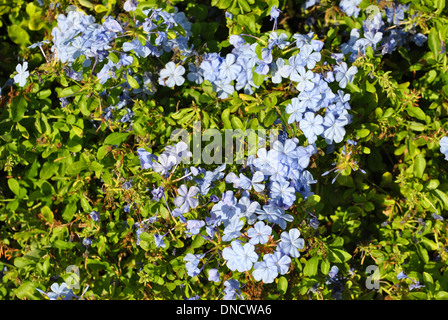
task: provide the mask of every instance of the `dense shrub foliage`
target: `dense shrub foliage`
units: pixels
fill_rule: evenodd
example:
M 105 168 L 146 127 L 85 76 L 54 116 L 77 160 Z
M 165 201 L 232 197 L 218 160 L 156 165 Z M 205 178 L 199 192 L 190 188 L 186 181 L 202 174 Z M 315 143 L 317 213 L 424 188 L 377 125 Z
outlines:
M 6 1 L 0 10 L 2 34 L 0 145 L 0 299 L 448 299 L 448 226 L 445 221 L 448 208 L 448 120 L 448 69 L 445 45 L 448 31 L 445 1 L 296 0 L 106 1 Z

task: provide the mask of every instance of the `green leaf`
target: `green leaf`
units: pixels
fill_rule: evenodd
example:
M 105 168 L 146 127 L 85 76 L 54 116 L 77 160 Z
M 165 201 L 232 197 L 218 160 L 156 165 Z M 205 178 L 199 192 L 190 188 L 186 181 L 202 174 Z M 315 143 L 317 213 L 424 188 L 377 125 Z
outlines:
M 107 8 L 105 6 L 98 4 L 97 6 L 96 4 L 94 10 L 98 13 L 100 13 L 107 12 Z
M 262 85 L 265 78 L 265 75 L 259 74 L 257 72 L 253 71 L 253 81 L 255 85 L 256 87 L 257 85 L 257 87 Z
M 265 105 L 254 102 L 255 103 L 251 103 L 245 107 L 245 111 L 249 113 L 256 113 L 260 111 L 265 109 L 266 108 Z
M 81 5 L 90 9 L 93 9 L 94 7 L 94 6 L 90 1 L 86 0 L 78 0 L 78 1 Z
M 110 148 L 110 146 L 100 146 L 102 147 L 98 148 L 97 154 L 97 158 L 98 160 L 102 160 L 108 153 Z
M 86 57 L 83 55 L 81 55 L 77 58 L 76 58 L 72 65 L 72 68 L 77 72 L 81 71 L 83 67 L 83 63 L 84 63 Z
M 329 273 L 331 266 L 330 262 L 327 260 L 322 260 L 321 265 L 321 272 L 325 275 L 327 275 Z
M 231 120 L 232 125 L 233 129 L 237 129 L 244 130 L 245 128 L 245 127 L 242 122 L 241 119 L 235 116 L 233 116 Z
M 72 86 L 65 88 L 61 90 L 56 90 L 58 93 L 58 97 L 61 98 L 70 96 L 80 91 L 81 89 L 81 87 L 77 85 L 73 85 L 75 86 Z
M 330 262 L 337 263 L 342 263 L 347 261 L 351 259 L 352 256 L 350 254 L 343 250 L 338 248 L 330 248 L 328 255 L 328 259 Z
M 224 126 L 225 129 L 233 129 L 232 124 L 230 120 L 230 108 L 228 108 L 224 110 L 221 115 L 221 119 L 222 119 Z
M 146 232 L 142 232 L 140 235 L 140 239 L 149 243 L 153 241 L 153 237 L 150 233 Z
M 24 96 L 20 94 L 20 96 L 14 98 L 12 101 L 10 109 L 10 115 L 12 120 L 16 122 L 20 121 L 23 118 L 26 111 L 28 107 L 28 103 Z
M 303 272 L 304 275 L 310 277 L 317 275 L 318 266 L 320 258 L 319 256 L 313 256 L 311 259 L 306 262 Z
M 136 80 L 135 78 L 128 74 L 127 75 L 126 74 L 127 80 L 129 84 L 133 89 L 137 89 L 141 87 L 140 86 Z
M 14 290 L 14 294 L 15 294 L 17 298 L 22 300 L 25 298 L 32 299 L 34 300 L 39 299 L 32 293 L 36 292 L 35 285 L 37 285 L 29 281 L 23 281 L 18 288 Z
M 288 280 L 283 276 L 282 276 L 278 279 L 277 288 L 281 294 L 286 294 L 288 286 Z
M 201 247 L 204 244 L 205 240 L 202 235 L 195 235 L 192 243 L 190 247 L 193 249 Z
M 8 186 L 13 193 L 18 196 L 19 194 L 20 196 L 20 187 L 19 182 L 15 179 L 13 178 L 9 178 L 8 181 Z
M 445 0 L 434 0 L 434 7 L 439 11 L 436 13 L 441 14 L 443 10 L 445 7 Z
M 249 4 L 246 0 L 237 0 L 239 5 L 241 8 L 243 12 L 250 12 L 251 10 L 251 8 Z
M 40 179 L 47 180 L 53 176 L 58 170 L 59 166 L 59 164 L 52 161 L 48 161 L 44 163 L 39 174 Z
M 73 163 L 69 166 L 67 166 L 66 170 L 66 174 L 69 175 L 76 175 L 82 171 L 87 169 L 88 168 L 87 164 L 83 161 L 78 161 Z
M 414 131 L 424 131 L 426 129 L 426 125 L 418 122 L 411 121 L 407 122 L 409 123 L 409 128 Z
M 416 244 L 416 246 L 417 252 L 420 257 L 423 261 L 424 263 L 428 263 L 429 261 L 429 256 L 427 251 L 424 247 L 419 244 Z
M 7 31 L 8 35 L 13 42 L 19 45 L 25 46 L 31 44 L 29 36 L 26 30 L 22 28 L 19 24 L 12 24 L 7 27 Z
M 436 299 L 439 300 L 448 300 L 448 292 L 444 291 L 439 291 L 435 296 Z
M 448 210 L 448 195 L 444 192 L 438 189 L 436 189 L 432 191 L 435 195 L 441 202 L 445 210 Z
M 113 145 L 119 145 L 126 140 L 126 139 L 129 135 L 129 133 L 125 132 L 114 132 L 107 136 L 104 141 L 104 144 Z
M 36 262 L 30 259 L 29 259 L 22 257 L 18 257 L 14 259 L 14 266 L 20 269 L 26 267 L 26 266 L 36 264 Z
M 423 292 L 412 292 L 408 294 L 407 297 L 412 300 L 427 300 L 427 294 Z
M 63 250 L 69 250 L 73 248 L 74 247 L 74 243 L 73 242 L 69 242 L 58 239 L 57 238 L 52 244 L 55 248 Z
M 426 167 L 426 162 L 425 158 L 423 154 L 419 154 L 415 157 L 414 164 L 414 175 L 418 178 L 422 178 Z
M 438 32 L 436 28 L 434 26 L 430 31 L 428 37 L 428 45 L 430 49 L 433 53 L 436 58 L 436 60 L 440 50 L 440 41 Z
M 423 121 L 426 119 L 426 115 L 424 111 L 421 108 L 417 107 L 409 106 L 406 108 L 406 112 L 407 112 L 409 116 L 416 118 Z
M 267 127 L 271 127 L 277 118 L 277 114 L 275 110 L 270 110 L 266 115 L 266 117 L 264 119 L 263 124 Z
M 54 216 L 53 212 L 48 206 L 44 206 L 41 210 L 41 213 L 42 215 L 49 224 L 52 224 L 53 222 Z
M 365 128 L 363 129 L 361 129 L 357 130 L 357 136 L 359 136 L 359 138 L 363 138 L 367 137 L 370 133 L 370 130 Z
M 62 217 L 65 221 L 70 222 L 73 218 L 74 214 L 76 213 L 77 207 L 76 203 L 72 202 L 73 203 L 69 203 L 65 208 L 62 214 Z

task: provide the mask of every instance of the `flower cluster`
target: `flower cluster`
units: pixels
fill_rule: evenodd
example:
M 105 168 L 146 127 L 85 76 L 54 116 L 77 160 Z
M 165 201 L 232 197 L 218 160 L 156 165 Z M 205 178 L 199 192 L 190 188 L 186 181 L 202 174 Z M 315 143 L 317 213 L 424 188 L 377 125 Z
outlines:
M 401 47 L 406 45 L 410 42 L 414 42 L 417 46 L 422 46 L 428 38 L 425 35 L 418 31 L 405 20 L 405 13 L 408 11 L 409 5 L 393 3 L 385 8 L 385 22 L 382 11 L 374 12 L 367 17 L 363 22 L 362 26 L 362 30 L 354 29 L 350 30 L 350 37 L 349 41 L 341 45 L 341 50 L 344 54 L 349 55 L 349 61 L 353 62 L 360 56 L 365 55 L 367 47 L 371 47 L 374 52 L 381 49 L 381 54 L 389 54 Z
M 89 287 L 87 285 L 80 297 L 74 294 L 72 289 L 67 286 L 67 282 L 66 284 L 65 282 L 60 285 L 58 283 L 54 283 L 50 286 L 51 291 L 47 293 L 42 290 L 38 288 L 35 289 L 50 300 L 71 300 L 74 298 L 81 300 Z
M 220 243 L 224 250 L 214 250 L 214 255 L 227 266 L 229 270 L 238 272 L 251 271 L 255 280 L 272 283 L 276 277 L 288 272 L 292 258 L 298 258 L 305 245 L 298 228 L 288 228 L 288 224 L 293 222 L 294 216 L 285 212 L 296 202 L 296 192 L 301 193 L 305 198 L 311 195 L 310 186 L 314 181 L 310 172 L 306 170 L 315 151 L 315 146 L 302 147 L 297 145 L 297 139 L 287 139 L 283 142 L 277 140 L 272 143 L 270 149 L 262 148 L 247 160 L 247 171 L 237 174 L 233 172 L 226 173 L 226 164 L 220 165 L 212 171 L 197 167 L 184 168 L 184 176 L 173 181 L 181 181 L 172 204 L 165 202 L 173 218 L 184 224 L 186 237 L 199 236 L 212 243 Z M 162 179 L 170 180 L 181 163 L 181 159 L 187 160 L 191 155 L 183 141 L 169 147 L 158 157 L 141 148 L 137 151 L 143 169 L 151 168 L 160 175 Z M 208 257 L 206 262 L 200 266 L 202 260 L 206 257 L 205 253 L 188 253 L 185 257 L 187 273 L 193 277 L 199 275 L 212 257 Z M 226 183 L 226 190 L 220 199 L 212 194 L 212 186 L 222 182 Z M 219 268 L 214 268 L 209 271 L 209 281 L 219 281 Z M 202 219 L 190 218 L 192 211 L 203 212 Z M 209 202 L 213 203 L 210 210 L 201 211 Z M 138 237 L 144 229 L 140 228 L 136 231 Z
M 72 10 L 65 14 L 60 14 L 57 18 L 58 24 L 52 30 L 52 44 L 53 59 L 64 63 L 66 74 L 71 78 L 78 81 L 83 80 L 83 74 L 84 68 L 91 68 L 90 77 L 94 76 L 94 80 L 103 85 L 112 79 L 117 83 L 123 77 L 126 81 L 110 87 L 114 89 L 117 87 L 122 88 L 118 103 L 104 107 L 102 116 L 106 120 L 112 120 L 115 114 L 119 114 L 118 121 L 131 123 L 134 115 L 132 108 L 134 95 L 153 95 L 156 91 L 154 75 L 159 74 L 158 84 L 165 86 L 179 85 L 183 83 L 183 67 L 170 62 L 163 68 L 150 70 L 146 70 L 141 75 L 134 73 L 130 67 L 139 59 L 159 58 L 162 54 L 176 52 L 177 57 L 185 57 L 192 54 L 192 49 L 187 45 L 191 34 L 191 24 L 186 18 L 185 14 L 174 8 L 174 12 L 170 12 L 160 9 L 147 9 L 142 12 L 147 16 L 141 21 L 134 18 L 134 25 L 109 16 L 105 17 L 103 23 L 97 23 L 94 17 L 77 10 Z M 17 74 L 14 79 L 19 86 L 24 86 L 29 74 L 26 63 L 17 66 Z M 125 6 L 125 10 L 134 12 L 138 5 L 138 1 L 128 1 Z M 70 102 L 67 96 L 61 99 L 63 108 Z M 131 36 L 134 30 L 143 30 L 143 35 Z M 35 43 L 30 48 L 40 47 L 45 56 L 41 43 Z M 73 64 L 79 57 L 82 67 L 77 67 Z M 132 38 L 127 41 L 116 41 L 121 38 Z M 100 94 L 106 97 L 109 93 L 105 90 Z

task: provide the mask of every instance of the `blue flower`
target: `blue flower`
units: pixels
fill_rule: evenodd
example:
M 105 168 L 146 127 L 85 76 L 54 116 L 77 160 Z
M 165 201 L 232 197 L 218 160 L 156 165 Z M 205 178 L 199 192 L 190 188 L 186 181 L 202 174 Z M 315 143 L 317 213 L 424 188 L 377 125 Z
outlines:
M 244 300 L 244 298 L 241 293 L 240 288 L 240 286 L 238 280 L 234 279 L 229 279 L 224 282 L 225 289 L 224 290 L 225 296 L 224 294 L 223 300 L 235 300 L 237 295 L 238 296 Z
M 244 196 L 239 199 L 238 204 L 239 209 L 240 207 L 241 213 L 241 217 L 245 217 L 248 224 L 252 224 L 256 222 L 257 220 L 256 210 L 260 208 L 260 204 L 256 201 L 251 201 L 248 196 Z
M 134 50 L 135 54 L 140 57 L 146 58 L 147 57 L 152 53 L 149 47 L 147 46 L 143 46 L 138 39 L 134 39 L 130 42 L 127 42 L 123 43 L 122 48 L 123 52 L 128 52 L 132 50 Z
M 279 16 L 282 11 L 280 10 L 275 6 L 275 5 L 271 7 L 270 14 L 270 18 L 271 22 L 273 20 L 277 20 Z
M 286 227 L 286 222 L 292 222 L 294 219 L 292 215 L 286 214 L 285 213 L 284 209 L 273 204 L 263 205 L 262 211 L 261 209 L 256 210 L 256 213 L 259 214 L 258 219 L 261 220 L 266 220 L 269 222 L 274 223 L 279 225 L 281 229 L 285 229 Z
M 309 69 L 313 69 L 315 67 L 316 63 L 320 61 L 321 59 L 321 54 L 318 52 L 314 52 L 314 49 L 312 45 L 308 44 L 305 44 L 300 50 L 300 51 L 299 55 L 303 65 L 307 65 L 305 66 Z
M 300 232 L 297 228 L 292 228 L 294 229 L 290 229 L 287 233 L 286 231 L 282 232 L 281 236 L 281 240 L 279 244 L 278 245 L 279 249 L 285 254 L 289 255 L 290 257 L 297 258 L 301 255 L 300 254 L 299 250 L 303 250 L 305 243 L 303 238 L 300 238 L 301 233 Z
M 330 144 L 334 142 L 338 143 L 342 141 L 344 137 L 346 132 L 344 127 L 349 123 L 349 118 L 345 115 L 336 118 L 333 113 L 329 113 L 325 115 L 323 124 L 325 128 L 323 135 L 327 143 Z
M 257 262 L 254 265 L 254 269 L 255 269 L 252 273 L 253 276 L 255 280 L 259 281 L 263 281 L 263 283 L 272 283 L 278 275 L 277 267 L 275 265 L 269 264 L 264 260 L 263 261 Z
M 160 235 L 156 233 L 155 232 L 154 237 L 155 243 L 158 249 L 159 247 L 161 248 L 165 248 L 166 246 L 166 245 L 163 240 L 163 239 L 165 235 Z
M 247 190 L 251 190 L 252 188 L 257 192 L 261 192 L 265 189 L 265 185 L 261 183 L 264 179 L 264 175 L 261 171 L 256 171 L 253 176 L 251 180 L 244 175 L 244 174 L 240 173 L 239 180 L 239 188 L 241 188 Z
M 238 217 L 235 217 L 231 219 L 229 224 L 225 227 L 222 238 L 223 241 L 230 241 L 241 236 L 241 230 L 245 224 L 244 220 L 239 219 Z
M 184 257 L 183 261 L 187 261 L 186 265 L 187 273 L 189 276 L 194 277 L 198 275 L 201 271 L 198 267 L 199 264 L 201 259 L 206 255 L 204 254 L 195 254 L 189 253 Z
M 176 162 L 179 163 L 184 159 L 189 159 L 192 155 L 192 154 L 189 150 L 189 146 L 183 141 L 179 141 L 176 145 L 172 146 L 166 146 L 165 150 L 165 154 L 166 153 L 175 157 L 176 158 Z
M 414 289 L 418 289 L 424 287 L 425 287 L 425 285 L 421 285 L 419 281 L 414 281 L 413 279 L 413 283 L 409 285 L 409 290 L 412 291 Z
M 336 80 L 339 84 L 340 88 L 346 88 L 347 84 L 353 82 L 354 77 L 358 71 L 357 67 L 352 65 L 349 69 L 346 64 L 347 63 L 343 62 L 342 63 L 334 68 L 335 73 L 336 71 L 335 78 Z
M 315 154 L 317 150 L 316 150 L 315 146 L 311 145 L 309 145 L 305 147 L 299 146 L 296 150 L 298 164 L 302 170 L 308 167 L 311 158 L 313 154 Z
M 299 126 L 300 128 L 303 132 L 309 143 L 312 144 L 317 140 L 317 136 L 323 133 L 324 132 L 324 128 L 323 124 L 324 120 L 321 115 L 317 114 L 316 116 L 313 112 L 306 112 L 304 115 L 303 119 L 300 121 Z
M 187 236 L 192 236 L 198 234 L 199 234 L 200 230 L 205 224 L 205 222 L 201 220 L 188 220 L 186 225 L 187 231 L 185 231 Z
M 197 84 L 201 84 L 204 80 L 204 78 L 203 73 L 201 68 L 192 63 L 189 63 L 188 65 L 189 69 L 189 73 L 187 74 L 187 78 L 188 80 L 196 83 Z
M 153 199 L 155 201 L 161 201 L 159 200 L 163 197 L 164 193 L 163 188 L 159 187 L 155 188 L 153 188 L 151 192 L 153 196 L 152 200 Z
M 137 150 L 137 154 L 140 160 L 142 169 L 148 169 L 152 168 L 153 164 L 153 159 L 157 159 L 157 157 L 156 157 L 149 152 L 147 151 L 143 148 L 138 148 Z
M 254 252 L 255 247 L 249 243 L 245 243 L 243 247 L 240 242 L 241 241 L 233 240 L 230 247 L 223 248 L 222 254 L 223 258 L 227 260 L 227 265 L 230 270 L 234 271 L 236 270 L 240 272 L 249 271 L 252 267 L 254 263 L 258 260 L 258 255 Z
M 298 98 L 292 98 L 291 101 L 286 107 L 285 111 L 290 115 L 288 119 L 288 123 L 290 124 L 295 122 L 299 122 L 303 119 L 303 114 L 306 110 L 306 108 L 303 103 L 302 104 Z
M 92 243 L 92 240 L 90 238 L 87 238 L 83 239 L 82 243 L 84 247 L 88 248 Z
M 211 212 L 215 213 L 217 218 L 221 219 L 225 226 L 227 225 L 234 216 L 239 216 L 241 212 L 241 208 L 237 205 L 237 201 L 234 195 L 233 191 L 226 191 L 223 195 L 222 200 L 217 203 L 212 207 Z
M 218 283 L 220 282 L 220 276 L 218 270 L 219 269 L 213 268 L 215 269 L 211 269 L 208 271 L 209 277 L 208 275 L 208 280 L 213 282 Z
M 28 77 L 30 73 L 27 70 L 28 66 L 28 62 L 24 61 L 23 64 L 18 64 L 16 67 L 17 74 L 14 77 L 14 82 L 18 84 L 21 87 L 25 86 Z
M 300 100 L 300 103 L 303 109 L 303 107 L 316 112 L 317 111 L 321 108 L 320 102 L 322 97 L 317 87 L 312 90 L 308 91 L 303 91 L 299 94 L 297 98 Z
M 100 217 L 99 213 L 97 211 L 93 211 L 90 213 L 90 217 L 91 217 L 93 221 L 99 221 Z
M 182 213 L 186 213 L 195 208 L 199 205 L 199 201 L 196 197 L 199 191 L 199 188 L 195 186 L 190 187 L 190 189 L 184 184 L 178 188 L 178 195 L 174 200 L 174 204 L 180 209 Z
M 342 0 L 339 5 L 342 11 L 348 16 L 353 16 L 356 18 L 358 17 L 360 10 L 361 9 L 357 7 L 361 2 L 361 0 Z
M 280 251 L 275 251 L 274 253 L 270 254 L 265 254 L 263 258 L 267 263 L 267 264 L 275 266 L 277 268 L 277 272 L 282 275 L 287 273 L 289 269 L 291 261 L 291 258 L 287 255 L 283 253 Z
M 125 190 L 129 190 L 132 186 L 132 181 L 126 181 L 122 184 L 122 188 Z
M 427 40 L 427 36 L 421 33 L 417 33 L 412 36 L 412 40 L 414 41 L 417 46 L 423 46 L 424 44 Z
M 47 44 L 51 42 L 48 40 L 44 40 L 39 42 L 38 42 L 31 44 L 33 45 L 28 46 L 28 48 L 33 49 L 38 47 L 42 47 L 45 44 Z
M 292 71 L 290 77 L 291 81 L 297 82 L 296 88 L 300 91 L 308 91 L 313 89 L 315 85 L 313 81 L 314 77 L 314 73 L 310 70 L 306 70 L 303 66 L 299 66 L 299 67 L 293 70 Z
M 432 217 L 436 220 L 444 221 L 444 218 L 440 215 L 439 215 L 435 212 L 433 212 L 432 215 Z
M 163 153 L 158 157 L 158 161 L 153 163 L 152 167 L 154 171 L 159 173 L 163 176 L 167 176 L 172 168 L 176 163 L 176 158 L 173 156 Z
M 271 184 L 270 189 L 270 195 L 271 199 L 275 201 L 277 205 L 282 206 L 291 207 L 296 199 L 295 192 L 295 188 L 290 185 L 289 181 L 275 181 Z
M 238 64 L 236 62 L 236 57 L 234 54 L 230 53 L 228 54 L 227 54 L 225 59 L 224 59 L 220 65 L 219 70 L 219 77 L 224 83 L 228 83 L 232 81 L 232 80 L 236 80 L 239 74 L 242 70 L 242 67 Z
M 217 97 L 220 99 L 225 99 L 232 95 L 235 90 L 234 86 L 231 84 L 227 83 L 223 80 L 219 80 L 212 83 L 213 87 L 213 90 L 217 93 Z
M 328 273 L 328 275 L 330 279 L 330 281 L 334 281 L 335 280 L 337 275 L 339 271 L 339 269 L 335 264 L 334 267 L 333 265 Z
M 138 1 L 136 0 L 127 0 L 124 4 L 123 9 L 128 12 L 131 11 L 135 11 L 137 9 L 138 5 Z
M 249 243 L 254 244 L 252 245 L 260 244 L 264 244 L 268 242 L 269 238 L 269 237 L 272 233 L 272 228 L 264 223 L 263 221 L 258 221 L 253 227 L 247 230 L 247 236 L 250 238 Z
M 46 293 L 39 289 L 37 289 L 41 294 L 45 295 L 51 300 L 56 300 L 60 297 L 64 300 L 70 300 L 74 295 L 71 289 L 67 288 L 67 284 L 63 282 L 60 286 L 58 283 L 53 283 L 50 288 L 53 291 Z
M 279 16 L 282 11 L 280 10 L 279 10 L 275 5 L 271 7 L 270 14 L 270 21 L 274 20 L 274 23 L 273 30 L 276 30 L 277 28 L 277 21 Z
M 169 61 L 165 66 L 165 68 L 160 71 L 159 84 L 164 86 L 173 87 L 176 85 L 179 86 L 183 84 L 185 80 L 183 76 L 181 76 L 185 73 L 185 69 L 184 67 L 180 65 L 176 66 L 175 62 Z
M 367 41 L 367 46 L 371 46 L 374 50 L 375 49 L 377 44 L 382 40 L 383 33 L 381 32 L 377 32 L 375 33 L 371 31 L 369 31 L 364 33 L 364 37 Z
M 399 25 L 401 21 L 405 18 L 405 14 L 404 13 L 408 10 L 409 6 L 407 3 L 407 5 L 395 4 L 394 2 L 394 4 L 385 8 L 386 10 L 386 18 L 388 23 L 391 24 Z

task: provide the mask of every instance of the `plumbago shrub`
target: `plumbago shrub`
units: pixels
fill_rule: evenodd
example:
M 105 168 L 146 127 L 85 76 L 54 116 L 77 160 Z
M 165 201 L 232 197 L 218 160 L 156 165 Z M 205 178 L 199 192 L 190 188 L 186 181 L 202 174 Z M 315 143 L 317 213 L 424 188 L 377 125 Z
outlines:
M 5 299 L 448 299 L 446 211 L 448 207 L 447 62 L 445 46 L 448 29 L 445 1 L 266 1 L 252 0 L 218 1 L 126 1 L 79 1 L 79 6 L 41 1 L 26 6 L 34 20 L 39 13 L 48 17 L 43 38 L 21 48 L 14 70 L 1 88 L 0 153 L 0 229 L 0 298 Z

